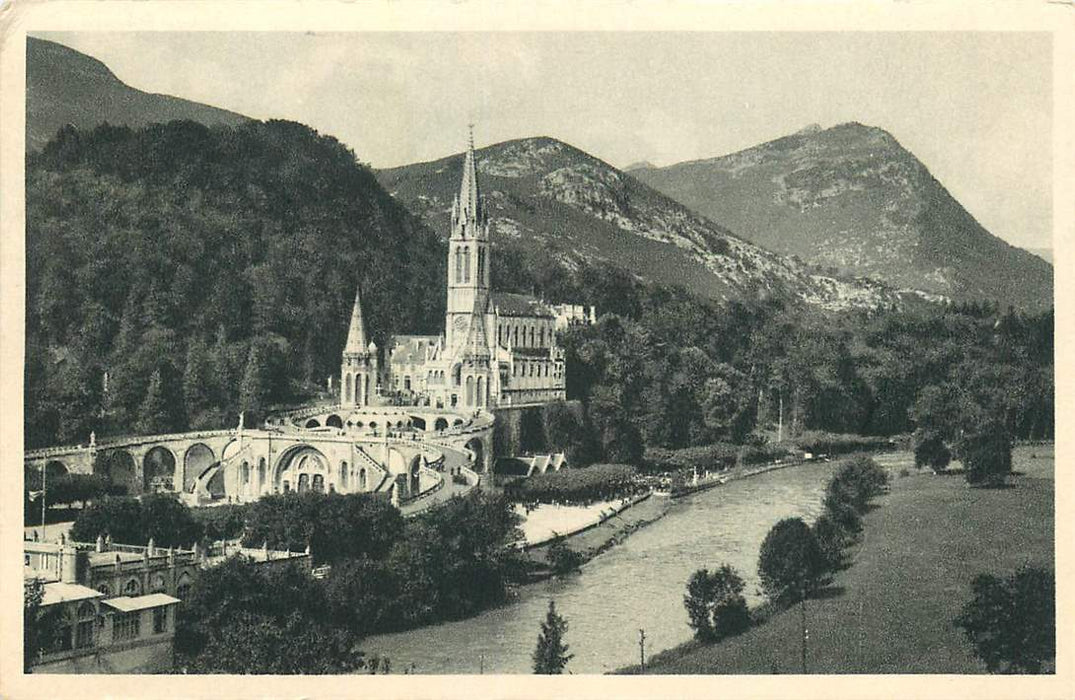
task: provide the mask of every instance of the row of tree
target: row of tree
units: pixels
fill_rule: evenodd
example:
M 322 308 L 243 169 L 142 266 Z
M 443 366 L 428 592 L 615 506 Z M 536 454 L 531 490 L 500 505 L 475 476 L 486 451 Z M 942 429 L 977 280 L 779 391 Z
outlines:
M 861 530 L 861 518 L 872 499 L 884 492 L 888 481 L 887 473 L 870 458 L 858 457 L 845 461 L 827 484 L 824 499 L 824 512 L 811 527 L 800 518 L 787 518 L 775 524 L 764 539 L 759 551 L 758 574 L 762 589 L 773 605 L 779 607 L 803 600 L 825 583 L 831 575 L 845 565 L 845 549 Z M 745 585 L 740 575 L 730 566 L 723 565 L 712 571 L 705 568 L 696 571 L 688 581 L 684 602 L 690 626 L 700 641 L 711 642 L 743 632 L 750 627 L 752 620 L 743 592 Z

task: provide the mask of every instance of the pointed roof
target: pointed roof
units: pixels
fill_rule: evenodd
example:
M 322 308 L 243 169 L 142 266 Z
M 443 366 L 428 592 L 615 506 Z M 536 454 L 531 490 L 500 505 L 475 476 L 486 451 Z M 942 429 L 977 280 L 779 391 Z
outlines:
M 487 299 L 479 295 L 475 300 L 474 308 L 470 316 L 470 322 L 464 348 L 467 355 L 473 357 L 488 357 L 490 353 L 488 340 L 485 328 L 486 315 Z M 482 298 L 486 303 L 482 305 Z
M 484 214 L 478 181 L 473 139 L 473 132 L 471 132 L 466 153 L 465 152 L 462 177 L 459 192 L 456 198 L 457 215 L 461 220 L 480 223 L 484 222 Z
M 346 353 L 357 353 L 359 354 L 367 352 L 367 343 L 361 307 L 360 296 L 359 290 L 356 289 L 348 336 L 344 351 Z

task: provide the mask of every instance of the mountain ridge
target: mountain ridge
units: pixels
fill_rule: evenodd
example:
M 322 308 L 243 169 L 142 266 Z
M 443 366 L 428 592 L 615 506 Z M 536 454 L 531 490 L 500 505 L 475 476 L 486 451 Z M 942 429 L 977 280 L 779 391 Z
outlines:
M 807 129 L 726 155 L 635 171 L 632 175 L 703 216 L 719 221 L 745 238 L 774 251 L 849 275 L 866 275 L 902 288 L 914 288 L 964 301 L 993 301 L 1028 308 L 1044 308 L 1052 303 L 1052 267 L 989 233 L 897 139 L 885 130 L 853 121 L 826 129 Z
M 704 296 L 723 300 L 774 295 L 796 298 L 829 309 L 861 308 L 900 302 L 901 294 L 869 280 L 850 280 L 817 274 L 804 265 L 758 247 L 723 226 L 697 214 L 589 153 L 549 136 L 534 136 L 490 145 L 476 151 L 479 171 L 496 235 L 501 244 L 528 247 L 531 256 L 551 257 L 569 269 L 581 261 L 611 264 L 653 282 L 685 286 Z M 452 198 L 462 160 L 461 152 L 435 160 L 374 171 L 382 185 L 443 236 L 447 236 Z
M 91 128 L 105 122 L 135 128 L 151 123 L 187 119 L 211 126 L 219 124 L 234 126 L 249 121 L 248 117 L 231 111 L 168 95 L 146 92 L 126 85 L 100 60 L 54 41 L 28 36 L 26 46 L 26 147 L 28 151 L 40 150 L 64 125 L 71 124 L 81 129 Z

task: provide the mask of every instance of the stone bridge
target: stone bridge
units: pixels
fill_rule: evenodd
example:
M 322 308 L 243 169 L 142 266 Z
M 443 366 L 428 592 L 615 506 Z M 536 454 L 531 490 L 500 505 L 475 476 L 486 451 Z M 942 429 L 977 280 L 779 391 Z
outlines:
M 380 492 L 389 494 L 395 502 L 411 500 L 430 489 L 438 471 L 465 466 L 480 474 L 490 470 L 494 416 L 487 412 L 468 413 L 424 408 L 413 410 L 403 407 L 344 409 L 334 406 L 317 406 L 272 415 L 261 428 L 206 431 L 109 439 L 84 445 L 33 450 L 24 455 L 26 469 L 47 470 L 49 477 L 67 473 L 102 474 L 134 494 L 162 491 L 178 492 L 193 503 L 250 501 L 265 494 L 309 490 L 346 493 Z

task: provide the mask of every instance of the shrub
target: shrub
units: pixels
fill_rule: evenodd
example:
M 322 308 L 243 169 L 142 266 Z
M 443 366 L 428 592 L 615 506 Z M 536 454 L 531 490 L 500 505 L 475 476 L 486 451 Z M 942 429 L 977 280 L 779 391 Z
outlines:
M 942 435 L 936 430 L 920 429 L 914 433 L 914 445 L 915 466 L 919 468 L 928 467 L 937 472 L 943 472 L 951 462 L 951 452 L 945 443 Z
M 633 466 L 621 464 L 600 464 L 581 469 L 569 469 L 534 476 L 507 484 L 504 488 L 504 493 L 515 502 L 526 503 L 532 502 L 553 503 L 589 503 L 623 497 L 638 491 L 640 487 L 635 481 L 636 470 Z
M 812 531 L 801 518 L 787 518 L 774 525 L 761 545 L 759 557 L 758 571 L 763 590 L 770 599 L 776 601 L 786 599 L 797 600 L 809 594 L 817 585 L 825 570 L 825 559 Z
M 965 470 L 965 477 L 968 483 L 975 485 L 997 486 L 1003 484 L 1011 470 L 1012 462 L 1011 453 L 1012 447 L 1010 437 L 1005 427 L 998 422 L 990 421 L 964 436 L 960 443 L 959 450 Z
M 840 524 L 829 514 L 825 513 L 816 520 L 812 528 L 816 540 L 824 560 L 825 570 L 834 572 L 842 568 L 845 562 L 844 548 L 848 540 L 848 534 Z
M 187 547 L 203 537 L 203 527 L 193 516 L 190 509 L 173 495 L 165 494 L 152 494 L 139 499 L 124 497 L 110 497 L 96 501 L 82 511 L 72 526 L 71 535 L 75 541 L 94 542 L 98 535 L 111 537 L 116 543 L 144 545 L 152 538 L 159 547 Z
M 583 555 L 568 546 L 565 542 L 563 537 L 559 537 L 549 545 L 547 553 L 547 558 L 550 568 L 557 574 L 564 574 L 578 569 L 584 561 Z
M 308 545 L 316 562 L 333 562 L 343 558 L 367 555 L 376 558 L 385 557 L 390 547 L 402 536 L 403 520 L 398 510 L 385 499 L 368 494 L 328 494 L 308 492 L 265 496 L 249 506 L 243 543 L 246 547 L 259 547 L 266 543 L 272 548 L 303 552 Z
M 835 455 L 856 452 L 885 450 L 891 448 L 890 438 L 877 436 L 864 436 L 852 434 L 831 433 L 820 431 L 807 431 L 796 437 L 791 442 L 802 451 L 817 454 Z
M 742 593 L 745 584 L 735 570 L 727 565 L 723 565 L 713 573 L 704 568 L 695 572 L 688 581 L 684 604 L 688 614 L 690 627 L 694 630 L 697 638 L 702 641 L 713 641 L 744 632 L 750 625 L 749 611 Z
M 975 578 L 972 584 L 973 598 L 965 604 L 954 623 L 963 630 L 978 656 L 992 673 L 1041 673 L 1045 663 L 1055 658 L 1055 576 L 1053 571 L 1034 567 L 1024 567 L 1005 580 L 984 574 Z

